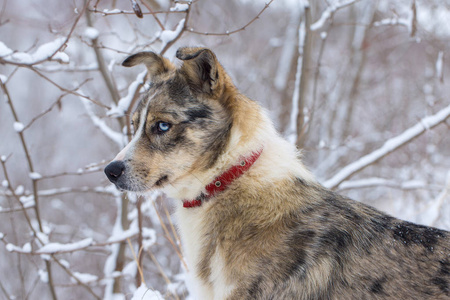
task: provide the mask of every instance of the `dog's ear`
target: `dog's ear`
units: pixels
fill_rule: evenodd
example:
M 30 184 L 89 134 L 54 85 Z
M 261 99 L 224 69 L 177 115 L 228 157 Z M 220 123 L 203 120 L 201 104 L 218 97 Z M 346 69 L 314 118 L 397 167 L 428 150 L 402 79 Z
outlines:
M 175 66 L 167 59 L 153 52 L 141 52 L 130 56 L 123 61 L 122 66 L 128 67 L 132 67 L 140 64 L 144 64 L 148 70 L 148 76 L 150 81 L 154 80 L 157 77 L 163 74 L 175 69 Z
M 223 69 L 219 63 L 214 53 L 210 49 L 204 48 L 196 48 L 185 47 L 177 49 L 176 57 L 184 62 L 181 68 L 181 71 L 187 79 L 189 84 L 197 91 L 212 94 L 220 89 L 225 75 Z

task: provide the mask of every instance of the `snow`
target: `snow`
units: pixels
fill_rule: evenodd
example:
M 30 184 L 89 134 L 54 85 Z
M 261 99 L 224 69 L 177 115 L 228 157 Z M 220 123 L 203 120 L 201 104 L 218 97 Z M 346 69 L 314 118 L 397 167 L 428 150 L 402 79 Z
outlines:
M 109 279 L 105 279 L 105 284 L 104 299 L 110 300 L 114 298 L 114 280 L 111 278 L 113 273 L 116 268 L 116 260 L 119 254 L 119 249 L 120 245 L 117 243 L 110 246 L 111 254 L 107 258 L 105 262 L 103 271 L 104 273 L 104 277 Z M 121 222 L 121 196 L 117 194 L 114 198 L 116 203 L 115 204 L 117 208 L 116 218 L 112 232 L 112 235 L 117 232 L 123 232 L 123 228 Z
M 132 298 L 130 299 L 133 300 L 162 300 L 164 299 L 161 294 L 157 291 L 148 288 L 144 285 L 141 285 L 134 293 Z
M 411 25 L 412 20 L 409 19 L 411 18 L 400 18 L 396 17 L 394 18 L 388 18 L 380 20 L 381 21 L 374 22 L 374 26 L 376 27 L 390 25 L 401 25 L 407 27 L 409 32 L 411 33 L 412 29 L 412 23 Z
M 100 129 L 106 136 L 116 143 L 119 147 L 123 147 L 125 143 L 124 142 L 124 136 L 120 133 L 113 130 L 109 127 L 108 128 L 107 124 L 96 115 L 93 110 L 93 103 L 90 101 L 82 97 L 79 97 L 79 98 L 84 106 L 86 111 L 94 125 Z M 79 92 L 80 94 L 84 94 L 80 91 Z
M 443 76 L 443 67 L 444 55 L 443 51 L 439 51 L 437 60 L 435 64 L 436 72 L 436 77 L 442 80 Z
M 21 195 L 23 194 L 25 190 L 23 185 L 19 185 L 19 187 L 18 185 L 14 193 L 17 195 Z
M 137 272 L 137 265 L 135 261 L 131 261 L 123 268 L 122 273 L 125 276 L 130 276 L 128 277 L 133 278 L 136 276 Z
M 93 282 L 98 280 L 98 276 L 92 274 L 76 272 L 73 272 L 73 276 L 77 278 L 77 279 L 83 283 L 88 283 Z M 74 281 L 73 277 L 72 280 L 73 281 Z
M 15 52 L 17 53 L 13 53 L 10 57 L 11 57 L 13 62 L 17 63 L 26 64 L 32 64 L 33 62 L 33 58 L 30 54 L 22 52 Z
M 125 240 L 134 236 L 139 233 L 139 230 L 137 226 L 132 226 L 133 224 L 133 222 L 129 229 L 124 231 L 118 230 L 116 230 L 114 231 L 112 236 L 107 239 L 108 243 L 113 243 Z
M 68 55 L 62 52 L 56 52 L 65 44 L 65 38 L 58 38 L 53 41 L 43 44 L 32 54 L 27 53 L 23 52 L 12 52 L 4 43 L 0 42 L 0 56 L 3 56 L 5 61 L 14 63 L 23 64 L 34 64 L 51 59 L 57 60 L 64 63 L 68 63 L 69 59 Z
M 95 28 L 91 27 L 87 27 L 85 30 L 83 36 L 90 40 L 92 40 L 97 39 L 99 35 L 99 31 Z
M 297 136 L 297 118 L 299 111 L 298 106 L 300 94 L 300 84 L 302 69 L 303 55 L 299 55 L 297 62 L 297 67 L 295 79 L 295 87 L 293 92 L 292 101 L 292 107 L 290 119 L 289 132 L 288 139 L 292 144 L 296 144 Z M 298 51 L 302 54 L 304 42 L 304 39 L 306 35 L 305 28 L 305 23 L 304 21 L 300 24 L 299 33 L 298 31 L 299 40 Z
M 13 126 L 15 131 L 19 133 L 23 131 L 25 127 L 21 122 L 14 122 Z
M 53 41 L 44 44 L 40 46 L 32 56 L 32 60 L 37 61 L 45 60 L 57 52 L 60 47 L 65 43 L 65 38 L 58 38 Z
M 14 52 L 9 48 L 2 42 L 0 40 L 0 57 L 2 57 L 10 55 Z
M 447 38 L 450 36 L 450 22 L 447 21 L 450 19 L 450 7 L 443 5 L 421 5 L 417 10 L 417 17 L 418 25 L 423 28 L 428 32 L 431 32 L 440 37 Z
M 21 196 L 19 199 L 25 208 L 33 207 L 35 204 L 34 198 L 31 194 L 30 196 Z
M 425 131 L 437 125 L 450 116 L 450 105 L 433 115 L 422 119 L 421 119 L 419 123 L 411 127 L 399 135 L 386 141 L 382 147 L 348 165 L 342 169 L 333 177 L 325 182 L 324 186 L 328 188 L 335 188 L 344 180 L 352 175 L 356 172 L 366 167 L 410 141 Z
M 443 205 L 446 199 L 450 192 L 450 170 L 447 173 L 445 185 L 444 187 L 434 200 L 433 199 L 429 205 L 422 210 L 419 216 L 419 223 L 429 226 L 435 226 L 435 224 L 441 214 Z
M 39 269 L 38 272 L 39 277 L 42 282 L 47 283 L 48 283 L 48 273 L 46 271 Z
M 282 55 L 280 55 L 280 59 L 278 64 L 276 73 L 274 81 L 275 86 L 277 90 L 282 91 L 286 88 L 287 83 L 289 82 L 288 77 L 292 62 L 297 49 L 296 45 L 297 35 L 297 26 L 299 18 L 300 18 L 299 9 L 295 9 L 291 10 L 289 22 L 289 26 L 287 27 L 284 41 L 284 45 L 282 49 Z
M 119 13 L 123 12 L 119 9 L 113 9 L 111 10 L 105 9 L 104 8 L 103 13 L 108 14 L 112 14 Z
M 38 238 L 44 245 L 49 243 L 49 240 L 48 235 L 42 232 L 36 232 L 36 234 Z
M 77 242 L 64 244 L 56 243 L 51 243 L 47 244 L 35 252 L 38 253 L 50 253 L 52 254 L 62 252 L 69 252 L 78 250 L 83 249 L 93 244 L 93 239 L 91 238 L 87 238 L 85 239 Z
M 8 243 L 6 246 L 6 250 L 10 252 L 14 252 L 25 253 L 30 253 L 31 251 L 31 247 L 30 243 L 26 243 L 23 247 L 22 249 L 21 247 L 11 244 L 12 243 Z
M 357 1 L 358 0 L 348 0 L 346 1 L 335 1 L 328 6 L 322 13 L 320 18 L 314 23 L 310 26 L 310 31 L 314 31 L 318 30 L 324 26 L 326 21 L 331 18 L 334 13 L 338 10 L 342 8 L 350 5 Z
M 70 266 L 70 264 L 67 260 L 61 259 L 59 261 L 61 264 L 62 265 L 66 268 L 69 268 Z
M 29 253 L 31 252 L 32 248 L 30 243 L 26 243 L 26 245 L 25 243 L 22 249 L 23 251 Z
M 170 11 L 174 11 L 179 12 L 187 11 L 189 9 L 189 5 L 188 4 L 176 3 L 175 6 L 170 8 Z
M 169 43 L 175 39 L 180 33 L 184 27 L 185 23 L 185 19 L 181 19 L 183 20 L 180 20 L 175 30 L 174 31 L 170 30 L 165 30 L 162 32 L 161 32 L 159 37 L 162 42 L 162 44 L 161 49 L 162 49 Z
M 29 175 L 30 179 L 34 180 L 38 180 L 42 178 L 42 175 L 40 173 L 36 172 L 33 172 L 29 173 Z
M 52 58 L 52 60 L 58 61 L 64 64 L 68 64 L 70 61 L 69 57 L 66 53 L 62 52 L 57 52 Z
M 127 95 L 119 100 L 118 105 L 114 105 L 107 113 L 108 116 L 113 116 L 120 117 L 124 116 L 128 109 L 138 88 L 144 83 L 144 80 L 147 73 L 147 69 L 137 75 L 136 80 L 134 81 L 129 85 Z
M 144 227 L 142 230 L 143 242 L 142 242 L 144 250 L 148 250 L 151 246 L 155 244 L 156 240 L 156 231 L 153 229 Z

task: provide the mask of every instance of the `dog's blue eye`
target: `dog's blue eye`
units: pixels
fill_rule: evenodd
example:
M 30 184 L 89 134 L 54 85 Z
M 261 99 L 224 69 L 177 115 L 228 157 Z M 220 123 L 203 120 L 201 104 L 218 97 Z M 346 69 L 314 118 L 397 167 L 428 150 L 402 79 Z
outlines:
M 157 128 L 158 132 L 162 133 L 166 132 L 170 129 L 171 125 L 170 123 L 164 122 L 158 122 L 157 124 Z

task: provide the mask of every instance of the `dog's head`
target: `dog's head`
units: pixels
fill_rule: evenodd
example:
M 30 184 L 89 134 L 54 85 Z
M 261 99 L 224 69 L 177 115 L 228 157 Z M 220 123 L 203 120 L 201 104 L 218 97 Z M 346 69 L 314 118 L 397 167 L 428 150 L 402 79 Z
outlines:
M 135 132 L 132 140 L 105 169 L 108 179 L 120 189 L 138 192 L 142 192 L 172 184 L 183 177 L 214 165 L 227 143 L 232 124 L 228 94 L 234 90 L 234 86 L 211 50 L 203 48 L 180 48 L 175 56 L 184 62 L 178 69 L 171 62 L 159 55 L 152 52 L 141 52 L 127 58 L 122 65 L 129 67 L 141 64 L 146 65 L 151 84 L 149 89 L 142 98 L 132 117 Z

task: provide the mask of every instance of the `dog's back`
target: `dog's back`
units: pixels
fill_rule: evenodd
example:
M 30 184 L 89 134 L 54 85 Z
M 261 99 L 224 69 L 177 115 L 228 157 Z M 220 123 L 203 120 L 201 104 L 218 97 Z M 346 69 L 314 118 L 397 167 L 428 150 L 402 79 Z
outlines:
M 141 63 L 146 65 L 153 83 L 139 105 L 133 117 L 136 133 L 132 141 L 105 170 L 110 180 L 122 189 L 143 192 L 149 189 L 159 188 L 176 200 L 178 222 L 184 253 L 194 279 L 197 299 L 450 299 L 450 233 L 409 223 L 388 216 L 372 208 L 340 196 L 320 186 L 302 164 L 294 147 L 279 136 L 260 106 L 239 93 L 211 50 L 199 48 L 181 48 L 176 55 L 185 63 L 178 69 L 167 60 L 154 53 L 139 53 L 127 59 L 123 65 L 131 66 Z
M 236 264 L 236 268 L 247 260 L 258 261 L 250 268 L 252 275 L 239 283 L 240 289 L 231 299 L 450 299 L 450 245 L 448 232 L 395 219 L 369 207 L 345 198 L 316 185 L 309 185 L 298 179 L 294 184 L 291 197 L 312 197 L 315 201 L 303 200 L 307 204 L 286 213 L 269 227 L 257 229 L 253 227 L 250 221 L 243 221 L 242 230 L 235 235 L 235 244 L 224 252 L 235 252 L 229 260 Z M 248 258 L 248 250 L 257 248 L 261 251 L 252 259 Z M 246 213 L 242 213 L 240 220 L 249 220 Z

